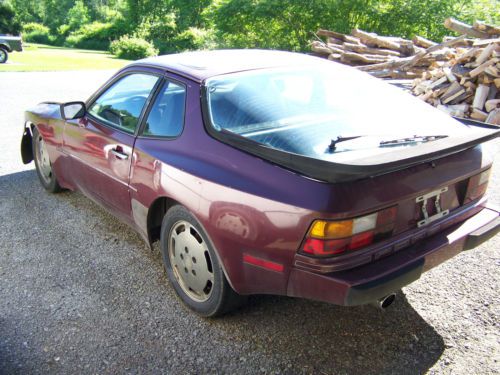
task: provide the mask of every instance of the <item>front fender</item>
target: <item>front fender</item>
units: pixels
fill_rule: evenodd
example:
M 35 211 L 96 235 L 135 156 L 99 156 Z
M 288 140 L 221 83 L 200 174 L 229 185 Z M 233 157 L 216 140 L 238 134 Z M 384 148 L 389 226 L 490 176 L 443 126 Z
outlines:
M 5 43 L 0 43 L 0 48 L 2 48 L 6 50 L 8 52 L 12 52 L 12 48 L 10 47 L 11 46 Z
M 29 126 L 25 125 L 21 142 L 21 155 L 23 163 L 23 164 L 27 164 L 33 161 L 34 155 L 33 156 L 32 141 L 32 135 L 31 130 Z

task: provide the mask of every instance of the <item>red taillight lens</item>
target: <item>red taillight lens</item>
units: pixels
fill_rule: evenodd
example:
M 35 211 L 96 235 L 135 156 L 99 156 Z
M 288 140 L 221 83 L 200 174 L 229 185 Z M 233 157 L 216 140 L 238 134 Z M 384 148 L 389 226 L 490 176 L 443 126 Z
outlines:
M 302 247 L 302 252 L 308 254 L 322 257 L 341 254 L 345 252 L 359 249 L 378 241 L 391 235 L 394 228 L 394 224 L 397 211 L 397 207 L 392 207 L 367 215 L 349 220 L 335 221 L 315 220 L 311 226 Z
M 487 189 L 491 168 L 487 170 L 470 178 L 468 183 L 466 195 L 464 203 L 468 203 L 484 195 Z
M 339 254 L 344 252 L 349 244 L 349 240 L 323 240 L 312 238 L 306 238 L 303 247 L 303 252 L 314 255 L 319 256 L 325 256 Z
M 374 235 L 373 231 L 370 231 L 358 234 L 357 234 L 352 237 L 350 242 L 349 247 L 350 250 L 354 250 L 368 245 L 372 243 L 374 239 Z

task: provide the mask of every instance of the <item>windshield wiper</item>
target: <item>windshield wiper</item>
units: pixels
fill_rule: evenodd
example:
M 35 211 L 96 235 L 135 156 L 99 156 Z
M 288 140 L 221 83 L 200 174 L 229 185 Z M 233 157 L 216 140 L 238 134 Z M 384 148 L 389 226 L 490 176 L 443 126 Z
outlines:
M 339 143 L 347 141 L 358 138 L 362 137 L 360 136 L 356 136 L 346 137 L 338 136 L 336 140 L 334 140 L 332 139 L 330 144 L 328 148 L 330 152 L 334 152 L 336 149 L 336 145 Z
M 448 137 L 447 135 L 439 135 L 425 136 L 413 135 L 415 136 L 396 139 L 386 141 L 382 141 L 379 143 L 380 147 L 389 146 L 396 146 L 412 144 L 419 143 L 423 143 L 440 139 Z

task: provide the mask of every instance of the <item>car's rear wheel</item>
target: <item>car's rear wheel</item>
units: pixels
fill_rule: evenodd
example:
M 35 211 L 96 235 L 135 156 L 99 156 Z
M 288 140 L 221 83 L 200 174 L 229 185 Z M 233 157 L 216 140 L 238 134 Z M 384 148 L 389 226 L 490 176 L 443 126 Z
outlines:
M 32 145 L 33 149 L 33 153 L 37 174 L 39 178 L 41 185 L 48 191 L 52 193 L 56 193 L 62 190 L 58 182 L 54 172 L 52 166 L 44 139 L 35 127 L 33 130 L 33 140 Z
M 227 280 L 214 250 L 206 235 L 198 222 L 184 207 L 178 205 L 171 208 L 165 216 L 162 223 L 161 240 L 161 252 L 168 277 L 176 292 L 187 306 L 202 316 L 213 317 L 224 313 L 237 307 L 244 299 L 233 290 Z
M 8 53 L 6 49 L 0 47 L 0 63 L 6 63 L 8 59 Z

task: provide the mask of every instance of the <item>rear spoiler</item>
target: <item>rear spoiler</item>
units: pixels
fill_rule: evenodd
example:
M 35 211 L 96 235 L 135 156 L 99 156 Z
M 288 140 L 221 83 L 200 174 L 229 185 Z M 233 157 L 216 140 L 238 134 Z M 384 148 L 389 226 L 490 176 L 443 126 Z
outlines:
M 336 163 L 271 148 L 259 143 L 225 130 L 218 131 L 206 123 L 206 129 L 214 138 L 241 150 L 308 177 L 325 182 L 334 183 L 358 180 L 364 178 L 373 177 L 389 173 L 423 163 L 428 162 L 469 149 L 500 136 L 500 128 L 495 126 L 468 119 L 456 119 L 469 126 L 476 128 L 471 134 L 443 138 L 414 147 L 409 147 L 393 152 L 355 160 L 345 163 Z

